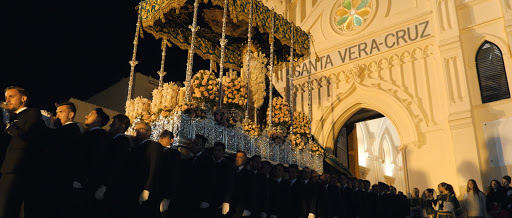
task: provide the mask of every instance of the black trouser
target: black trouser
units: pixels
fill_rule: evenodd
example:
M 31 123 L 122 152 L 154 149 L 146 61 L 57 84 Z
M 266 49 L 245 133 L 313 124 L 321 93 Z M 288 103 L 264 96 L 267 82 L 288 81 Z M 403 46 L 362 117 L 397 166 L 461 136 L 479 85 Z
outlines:
M 139 197 L 142 192 L 143 191 L 132 186 L 119 186 L 115 185 L 113 186 L 107 186 L 107 191 L 105 194 L 104 204 L 105 210 L 109 217 L 115 218 L 119 217 L 128 218 L 151 218 L 160 216 L 159 209 L 160 202 L 159 198 L 155 197 L 150 192 L 149 199 L 141 204 L 139 204 Z
M 23 180 L 21 175 L 15 174 L 3 174 L 0 180 L 0 218 L 17 218 L 20 216 L 20 212 L 23 201 L 26 194 L 24 191 L 24 185 L 22 184 Z
M 40 174 L 16 173 L 11 174 L 7 173 L 0 178 L 0 218 L 19 218 L 23 207 L 23 214 L 25 218 L 40 217 L 45 217 L 48 211 L 45 209 L 45 204 L 40 203 L 45 200 L 46 195 L 43 195 L 44 185 L 46 184 L 46 180 L 40 178 Z M 32 175 L 29 178 L 28 175 Z

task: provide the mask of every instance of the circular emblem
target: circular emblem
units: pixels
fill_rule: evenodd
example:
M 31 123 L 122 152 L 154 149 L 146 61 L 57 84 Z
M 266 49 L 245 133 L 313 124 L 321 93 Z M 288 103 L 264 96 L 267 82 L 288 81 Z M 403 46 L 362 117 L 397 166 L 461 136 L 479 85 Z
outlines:
M 338 0 L 334 6 L 331 13 L 331 24 L 336 31 L 341 34 L 346 33 L 351 33 L 358 32 L 365 28 L 372 18 L 375 13 L 375 5 L 374 0 Z

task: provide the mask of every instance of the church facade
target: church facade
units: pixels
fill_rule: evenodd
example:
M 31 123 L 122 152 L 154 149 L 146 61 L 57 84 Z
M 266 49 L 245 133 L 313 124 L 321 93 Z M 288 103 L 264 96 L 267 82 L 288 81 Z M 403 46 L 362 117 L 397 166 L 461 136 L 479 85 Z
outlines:
M 295 110 L 308 112 L 308 74 L 311 73 L 312 87 L 312 133 L 326 149 L 334 154 L 349 167 L 353 174 L 361 178 L 369 176 L 396 185 L 401 191 L 408 192 L 415 187 L 420 189 L 435 188 L 441 182 L 452 183 L 458 195 L 464 194 L 468 179 L 475 179 L 480 187 L 488 187 L 491 180 L 512 174 L 512 134 L 506 134 L 512 131 L 512 101 L 510 94 L 512 66 L 510 49 L 512 41 L 512 0 L 278 0 L 262 1 L 312 35 L 312 54 L 310 58 L 297 63 L 294 67 L 292 97 Z M 288 87 L 287 69 L 274 74 L 276 88 L 283 94 Z M 379 117 L 386 120 L 366 124 L 361 122 Z

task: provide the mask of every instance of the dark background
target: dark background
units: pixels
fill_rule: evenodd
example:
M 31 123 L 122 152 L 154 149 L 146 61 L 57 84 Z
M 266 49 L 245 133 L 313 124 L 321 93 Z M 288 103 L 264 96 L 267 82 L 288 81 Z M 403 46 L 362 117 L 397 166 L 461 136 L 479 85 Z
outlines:
M 54 102 L 66 100 L 72 97 L 82 100 L 86 100 L 93 95 L 118 82 L 121 78 L 130 76 L 130 66 L 128 62 L 132 59 L 133 43 L 137 13 L 135 8 L 139 1 L 132 0 L 126 1 L 113 0 L 97 1 L 8 1 L 3 3 L 1 16 L 4 21 L 0 31 L 2 36 L 0 66 L 0 89 L 4 89 L 9 86 L 16 85 L 26 89 L 30 92 L 29 105 L 54 112 Z M 136 71 L 155 78 L 159 78 L 157 72 L 160 68 L 161 54 L 161 41 L 154 38 L 151 34 L 144 32 L 144 38 L 139 40 Z M 164 82 L 173 81 L 183 81 L 185 78 L 187 51 L 179 49 L 176 45 L 167 49 Z M 200 69 L 209 69 L 208 62 L 195 55 L 193 73 Z M 1 101 L 5 100 L 2 93 Z

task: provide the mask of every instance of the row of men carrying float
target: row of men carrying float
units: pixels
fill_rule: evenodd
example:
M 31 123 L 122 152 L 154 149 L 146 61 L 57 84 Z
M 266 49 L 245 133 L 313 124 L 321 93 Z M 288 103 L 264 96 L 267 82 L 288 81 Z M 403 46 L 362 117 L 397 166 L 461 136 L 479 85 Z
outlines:
M 369 181 L 350 178 L 346 174 L 325 172 L 321 175 L 307 167 L 300 169 L 295 163 L 287 166 L 280 164 L 273 165 L 256 154 L 249 160 L 245 152 L 239 150 L 234 157 L 225 154 L 226 146 L 220 142 L 215 142 L 212 148 L 206 150 L 207 138 L 197 134 L 192 141 L 181 140 L 176 148 L 171 147 L 174 138 L 171 131 L 163 131 L 159 136 L 158 142 L 150 140 L 152 130 L 150 125 L 142 121 L 135 123 L 135 137 L 124 135 L 130 124 L 130 119 L 121 113 L 111 118 L 100 107 L 93 110 L 85 117 L 84 130 L 73 120 L 77 109 L 73 103 L 67 102 L 56 104 L 55 128 L 49 128 L 44 122 L 40 111 L 26 106 L 28 95 L 24 88 L 10 87 L 5 90 L 6 97 L 7 119 L 2 123 L 4 130 L 0 142 L 1 153 L 4 158 L 0 170 L 0 217 L 18 217 L 21 211 L 25 217 L 213 217 L 221 216 L 236 217 L 409 217 L 409 205 L 406 196 L 383 183 L 371 185 Z M 450 217 L 460 215 L 460 208 L 450 184 L 441 183 L 439 189 L 441 193 L 431 204 L 426 204 L 432 212 Z M 108 124 L 111 128 L 107 131 L 102 128 Z
M 215 142 L 212 149 L 204 149 L 208 139 L 198 134 L 191 142 L 181 141 L 176 149 L 171 147 L 173 133 L 163 130 L 158 142 L 150 140 L 152 130 L 149 124 L 141 121 L 135 124 L 135 137 L 123 135 L 130 126 L 130 119 L 121 113 L 111 118 L 100 108 L 93 109 L 85 118 L 84 130 L 73 120 L 77 109 L 73 103 L 67 102 L 57 104 L 55 129 L 46 126 L 39 109 L 27 107 L 28 95 L 25 89 L 10 86 L 6 91 L 6 107 L 9 112 L 1 147 L 6 148 L 1 168 L 0 189 L 0 217 L 18 217 L 21 211 L 25 217 L 156 217 L 164 215 L 168 217 L 212 217 L 224 215 L 231 217 L 311 217 L 315 216 L 332 217 L 341 213 L 351 217 L 369 210 L 363 208 L 387 204 L 390 199 L 382 198 L 378 201 L 372 201 L 375 205 L 364 203 L 359 195 L 378 196 L 375 188 L 372 193 L 364 191 L 362 182 L 342 174 L 336 179 L 318 181 L 318 173 L 305 166 L 300 172 L 298 165 L 292 164 L 287 167 L 281 164 L 272 165 L 268 160 L 262 163 L 259 155 L 252 156 L 248 165 L 246 152 L 240 151 L 233 157 L 225 155 L 226 146 L 220 142 Z M 111 128 L 107 131 L 102 128 L 108 124 Z
M 151 139 L 156 140 L 161 131 L 166 129 L 176 133 L 176 138 L 193 138 L 195 134 L 200 134 L 208 138 L 210 146 L 217 141 L 223 142 L 227 147 L 227 151 L 233 153 L 239 150 L 245 151 L 249 156 L 260 155 L 264 159 L 277 163 L 290 164 L 294 163 L 302 167 L 308 166 L 320 172 L 323 172 L 323 149 L 313 136 L 309 141 L 310 124 L 307 115 L 303 112 L 294 112 L 293 123 L 291 121 L 290 109 L 287 102 L 279 97 L 272 99 L 272 109 L 268 109 L 267 113 L 273 115 L 265 118 L 272 121 L 272 127 L 267 127 L 262 132 L 262 127 L 269 122 L 258 124 L 247 119 L 242 122 L 243 117 L 242 113 L 247 97 L 245 83 L 238 77 L 224 77 L 223 89 L 226 94 L 223 98 L 223 103 L 219 106 L 218 97 L 218 82 L 213 72 L 202 70 L 195 74 L 192 80 L 194 94 L 189 102 L 185 100 L 185 88 L 180 88 L 172 82 L 164 84 L 152 91 L 152 100 L 140 97 L 128 100 L 126 104 L 126 114 L 135 124 L 139 119 L 151 124 L 153 131 Z M 133 126 L 128 130 L 128 134 L 134 134 Z M 293 125 L 293 134 L 290 130 Z

